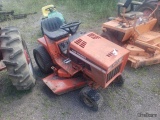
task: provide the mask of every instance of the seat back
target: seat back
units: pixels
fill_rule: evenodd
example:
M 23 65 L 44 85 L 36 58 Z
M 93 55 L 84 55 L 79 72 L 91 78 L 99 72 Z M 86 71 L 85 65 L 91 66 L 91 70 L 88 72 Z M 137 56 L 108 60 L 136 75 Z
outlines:
M 54 17 L 52 18 L 47 18 L 42 20 L 41 25 L 42 34 L 45 35 L 50 39 L 54 41 L 56 41 L 68 36 L 69 34 L 69 33 L 62 29 L 60 29 L 60 26 L 64 24 L 63 23 L 60 19 L 61 18 Z
M 41 21 L 41 28 L 43 35 L 44 33 L 44 29 L 50 32 L 51 32 L 55 31 L 59 29 L 62 24 L 63 26 L 63 22 L 59 19 L 61 18 L 55 17 L 51 18 L 46 18 Z

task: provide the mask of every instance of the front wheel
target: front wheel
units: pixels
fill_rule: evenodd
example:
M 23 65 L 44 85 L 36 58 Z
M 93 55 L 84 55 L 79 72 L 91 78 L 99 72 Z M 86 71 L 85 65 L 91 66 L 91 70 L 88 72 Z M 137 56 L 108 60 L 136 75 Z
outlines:
M 122 75 L 119 75 L 113 82 L 113 84 L 120 87 L 123 86 L 125 80 Z
M 34 57 L 36 62 L 38 66 L 42 72 L 48 74 L 52 72 L 51 66 L 52 67 L 54 65 L 50 56 L 46 49 L 42 46 L 38 46 L 40 47 L 34 49 L 33 52 Z
M 103 102 L 103 98 L 102 95 L 95 90 L 90 87 L 86 87 L 82 89 L 79 94 L 80 99 L 82 102 L 83 103 L 88 107 L 93 110 L 95 111 L 99 111 L 97 110 L 102 106 Z

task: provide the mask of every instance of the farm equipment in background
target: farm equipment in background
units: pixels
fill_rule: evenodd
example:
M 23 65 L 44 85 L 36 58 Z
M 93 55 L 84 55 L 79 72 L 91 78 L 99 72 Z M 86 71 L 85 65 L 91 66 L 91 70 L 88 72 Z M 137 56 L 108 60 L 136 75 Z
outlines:
M 59 18 L 55 17 L 53 18 L 49 18 L 43 19 L 41 24 L 42 26 L 42 33 L 45 35 L 37 40 L 42 45 L 33 50 L 34 57 L 37 64 L 40 69 L 43 73 L 53 73 L 43 79 L 43 82 L 56 94 L 60 95 L 67 92 L 83 87 L 80 93 L 80 100 L 91 109 L 96 110 L 102 105 L 102 96 L 97 91 L 98 88 L 104 88 L 108 87 L 111 83 L 115 83 L 118 85 L 122 85 L 124 81 L 123 77 L 121 75 L 123 71 L 127 61 L 129 52 L 126 49 L 119 46 L 92 32 L 86 33 L 78 33 L 76 32 L 81 22 L 74 22 L 62 25 L 64 24 Z
M 122 46 L 130 51 L 129 57 L 128 59 L 131 63 L 131 67 L 137 68 L 141 66 L 156 64 L 160 63 L 160 43 L 159 22 L 159 7 L 160 3 L 156 0 L 152 1 L 147 0 L 140 4 L 140 2 L 135 2 L 131 0 L 128 0 L 124 3 L 126 4 L 118 3 L 119 13 L 118 11 L 118 17 L 116 18 L 109 19 L 107 22 L 103 23 L 102 28 L 103 31 L 102 36 L 110 40 L 111 41 L 116 43 Z M 132 9 L 128 12 L 126 12 L 126 8 L 127 9 L 130 4 Z M 120 12 L 120 11 L 121 6 L 123 8 L 123 12 Z M 134 5 L 136 5 L 136 8 L 134 8 Z
M 22 40 L 22 38 L 17 28 L 15 27 L 7 27 L 5 28 L 0 30 L 0 67 L 0 71 L 5 69 L 6 67 L 8 72 L 9 78 L 12 82 L 12 83 L 16 88 L 18 90 L 27 90 L 32 88 L 35 84 L 35 80 L 33 76 L 33 68 L 29 54 L 27 47 L 24 40 Z
M 3 11 L 2 8 L 4 6 L 0 5 L 0 22 L 2 22 L 15 19 L 21 19 L 25 18 L 29 15 L 36 14 L 37 12 L 32 13 L 20 14 L 13 14 L 15 13 L 14 10 L 8 11 Z

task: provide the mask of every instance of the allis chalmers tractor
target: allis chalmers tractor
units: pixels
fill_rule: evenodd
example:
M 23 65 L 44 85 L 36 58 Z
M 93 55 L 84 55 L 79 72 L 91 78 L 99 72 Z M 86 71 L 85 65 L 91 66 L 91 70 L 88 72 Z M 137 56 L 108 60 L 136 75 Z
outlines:
M 79 88 L 84 87 L 80 93 L 80 98 L 83 103 L 94 110 L 98 110 L 98 109 L 102 104 L 102 96 L 98 93 L 96 89 L 101 88 L 105 88 L 114 81 L 118 85 L 123 85 L 123 79 L 121 75 L 124 68 L 126 64 L 128 57 L 129 51 L 115 44 L 96 34 L 92 32 L 86 33 L 80 33 L 76 32 L 80 24 L 79 22 L 68 23 L 63 25 L 62 21 L 56 17 L 53 18 L 47 18 L 43 20 L 41 24 L 44 35 L 43 37 L 38 39 L 38 42 L 42 45 L 37 48 L 33 50 L 34 57 L 37 64 L 41 71 L 45 73 L 53 73 L 43 79 L 44 82 L 54 93 L 59 95 Z
M 35 85 L 35 80 L 33 76 L 33 72 L 32 65 L 27 47 L 24 40 L 22 40 L 21 36 L 17 28 L 15 27 L 7 27 L 1 30 L 0 31 L 1 32 L 0 39 L 0 71 L 6 68 L 7 68 L 8 73 L 10 80 L 11 78 L 12 83 L 17 89 L 18 90 L 27 90 L 31 88 Z
M 103 31 L 103 32 L 102 36 L 120 45 L 121 45 L 130 51 L 129 58 L 127 59 L 131 62 L 131 66 L 135 68 L 142 66 L 155 64 L 160 63 L 160 34 L 157 28 L 159 28 L 159 8 L 159 4 L 158 0 L 145 0 L 144 3 L 132 1 L 133 0 L 128 0 L 124 3 L 126 4 L 118 3 L 118 17 L 116 18 L 109 19 L 109 21 L 105 22 L 102 27 Z M 126 10 L 130 4 L 132 9 L 128 11 Z M 121 8 L 123 8 L 123 12 L 120 12 Z M 138 7 L 136 6 L 139 5 Z

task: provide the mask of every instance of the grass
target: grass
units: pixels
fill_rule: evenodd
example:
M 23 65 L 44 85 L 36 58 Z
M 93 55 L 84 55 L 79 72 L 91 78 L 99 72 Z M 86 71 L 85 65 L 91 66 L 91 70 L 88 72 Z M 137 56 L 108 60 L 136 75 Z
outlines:
M 66 5 L 68 10 L 69 8 L 70 12 L 76 12 L 80 14 L 87 13 L 89 13 L 92 20 L 93 19 L 100 19 L 105 18 L 111 16 L 112 16 L 113 12 L 116 8 L 116 4 L 117 0 L 57 0 L 59 1 L 55 0 L 15 0 L 12 2 L 8 2 L 8 0 L 6 1 L 2 1 L 3 7 L 4 5 L 3 9 L 8 11 L 13 10 L 14 10 L 16 14 L 28 13 L 35 12 L 39 12 L 43 6 L 50 4 L 53 4 L 57 6 L 62 8 Z
M 73 12 L 78 12 L 79 14 L 83 14 L 90 13 L 90 18 L 93 19 L 102 19 L 107 17 L 112 16 L 116 8 L 116 2 L 118 1 L 114 0 L 66 0 L 68 1 L 64 0 L 61 0 L 60 3 L 62 6 L 67 5 L 68 8 Z
M 108 106 L 112 111 L 118 114 L 119 114 L 118 111 L 124 109 L 130 109 L 132 105 L 131 102 L 133 99 L 133 97 L 135 94 L 131 89 L 125 86 L 124 86 L 120 88 L 112 86 L 113 87 L 109 87 L 103 92 L 102 93 L 102 94 L 104 98 L 104 106 Z M 127 96 L 127 100 L 126 98 Z
M 142 67 L 140 68 L 139 68 L 135 70 L 135 74 L 138 74 L 140 76 L 146 76 L 147 74 L 147 67 Z
M 88 31 L 93 31 L 97 33 L 101 33 L 101 26 L 103 22 L 105 22 L 107 17 L 111 16 L 115 16 L 117 12 L 116 7 L 117 7 L 116 4 L 117 0 L 71 0 L 11 0 L 7 0 L 1 2 L 3 6 L 3 10 L 8 11 L 14 10 L 15 12 L 15 14 L 19 14 L 32 13 L 37 12 L 37 15 L 34 16 L 37 16 L 42 17 L 41 9 L 42 7 L 50 4 L 54 4 L 57 8 L 58 11 L 62 13 L 67 21 L 67 22 L 78 21 L 82 22 L 81 27 L 79 30 L 87 32 Z M 6 25 L 3 26 L 16 26 L 23 30 L 27 29 L 26 28 L 26 27 L 32 31 L 38 31 L 35 29 L 33 30 L 33 26 L 29 23 L 33 23 L 31 19 L 27 24 L 29 24 L 29 26 L 25 25 L 27 26 L 23 28 L 20 28 L 25 21 L 27 19 L 23 19 L 23 22 L 20 22 L 20 26 L 18 23 L 19 23 L 18 20 L 14 20 L 6 22 Z M 37 39 L 39 35 L 39 33 L 34 33 L 29 40 L 31 41 L 35 41 L 35 39 Z M 40 22 L 38 30 L 40 31 Z M 30 30 L 26 30 L 31 33 Z M 25 35 L 24 35 L 25 37 L 27 36 Z
M 31 90 L 27 91 L 20 91 L 16 90 L 16 89 L 12 84 L 11 80 L 8 78 L 8 75 L 5 69 L 4 71 L 0 71 L 0 79 L 1 77 L 0 82 L 0 102 L 6 104 L 10 104 L 8 103 L 12 102 L 13 99 L 19 99 L 30 92 L 31 92 Z
M 26 13 L 37 12 L 44 6 L 52 3 L 54 1 L 50 0 L 15 0 L 11 2 L 10 0 L 5 0 L 7 1 L 2 1 L 3 9 L 4 10 L 11 11 L 9 10 L 14 10 L 16 14 L 21 14 Z
M 155 82 L 152 83 L 151 91 L 155 94 L 160 95 L 160 81 L 159 83 L 160 79 L 157 79 L 153 81 Z

